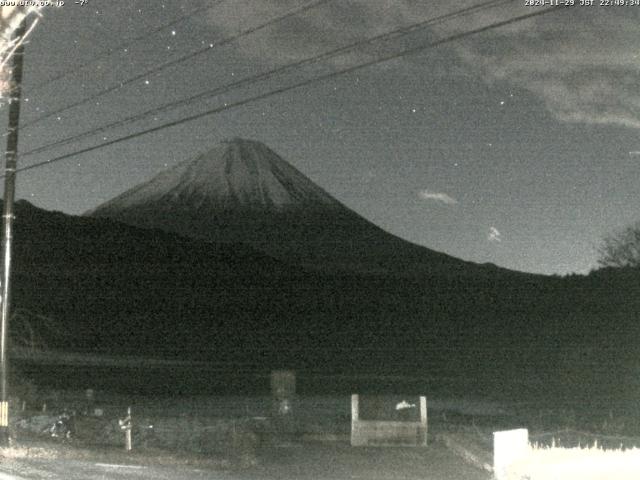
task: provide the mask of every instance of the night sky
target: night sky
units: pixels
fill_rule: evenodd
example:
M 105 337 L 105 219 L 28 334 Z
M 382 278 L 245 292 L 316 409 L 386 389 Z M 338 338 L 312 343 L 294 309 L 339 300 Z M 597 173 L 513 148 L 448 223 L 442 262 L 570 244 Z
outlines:
M 474 6 L 484 6 L 458 17 L 446 17 L 382 43 L 361 45 L 345 54 L 299 67 L 215 97 L 200 99 L 18 160 L 22 167 L 281 88 L 422 45 L 430 48 L 251 102 L 18 174 L 18 196 L 46 209 L 81 214 L 166 168 L 209 149 L 223 139 L 238 136 L 263 141 L 344 204 L 385 229 L 407 240 L 465 259 L 526 271 L 548 273 L 586 272 L 595 267 L 601 237 L 640 218 L 640 77 L 640 6 L 575 6 L 434 46 L 440 40 L 544 9 L 520 1 L 303 0 L 88 0 L 85 5 L 69 0 L 62 8 L 47 7 L 26 48 L 20 152 L 24 152 L 148 110 L 374 36 Z M 309 4 L 315 6 L 248 34 L 251 29 Z M 200 50 L 189 59 L 148 74 L 158 66 Z M 86 103 L 51 115 L 57 111 L 91 97 Z M 122 82 L 123 86 L 103 95 L 95 95 Z

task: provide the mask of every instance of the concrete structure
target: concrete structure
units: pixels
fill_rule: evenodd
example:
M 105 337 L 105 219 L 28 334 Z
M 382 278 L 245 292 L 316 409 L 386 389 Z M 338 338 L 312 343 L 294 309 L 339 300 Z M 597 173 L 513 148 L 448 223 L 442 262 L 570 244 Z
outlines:
M 516 429 L 514 430 L 493 432 L 494 444 L 494 465 L 493 469 L 496 480 L 507 480 L 509 477 L 509 468 L 515 463 L 527 457 L 529 453 L 528 429 Z
M 352 394 L 351 425 L 351 446 L 418 446 L 423 447 L 427 445 L 427 404 L 425 396 L 419 396 L 419 420 L 404 421 L 400 420 L 383 420 L 367 419 L 363 420 L 360 416 L 360 398 L 359 394 Z

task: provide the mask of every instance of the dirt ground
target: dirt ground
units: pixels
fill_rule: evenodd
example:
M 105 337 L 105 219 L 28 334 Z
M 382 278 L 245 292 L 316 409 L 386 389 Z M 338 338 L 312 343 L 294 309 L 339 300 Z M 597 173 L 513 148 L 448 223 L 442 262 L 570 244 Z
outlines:
M 277 480 L 317 480 L 367 479 L 374 480 L 487 480 L 492 477 L 483 467 L 485 458 L 480 462 L 469 461 L 469 451 L 473 451 L 466 442 L 461 450 L 462 442 L 451 443 L 450 426 L 459 434 L 460 424 L 468 424 L 467 414 L 487 414 L 493 423 L 496 419 L 496 406 L 473 403 L 431 400 L 428 445 L 424 448 L 390 447 L 352 447 L 349 442 L 351 401 L 349 395 L 329 395 L 324 396 L 301 396 L 296 400 L 297 434 L 286 442 L 268 428 L 253 442 L 254 436 L 238 436 L 234 439 L 211 437 L 216 428 L 223 429 L 217 418 L 267 418 L 272 404 L 270 397 L 237 397 L 233 396 L 160 399 L 150 398 L 102 398 L 103 420 L 90 417 L 79 417 L 76 422 L 76 435 L 69 441 L 42 437 L 33 433 L 42 430 L 42 425 L 32 424 L 36 431 L 19 430 L 18 442 L 14 449 L 0 450 L 0 478 L 91 480 L 96 479 L 155 479 L 196 480 L 209 478 L 223 480 Z M 125 409 L 124 405 L 133 405 L 137 424 L 145 424 L 146 418 L 153 421 L 156 442 L 141 445 L 130 453 L 124 452 L 120 430 L 113 442 L 104 441 L 104 428 L 99 428 L 93 437 L 81 428 L 89 420 L 114 423 Z M 75 399 L 82 398 L 82 392 L 61 394 L 48 400 L 49 409 L 76 408 Z M 195 448 L 198 439 L 215 441 L 220 448 L 209 450 Z M 490 448 L 473 438 L 472 445 L 479 445 L 482 453 L 490 453 Z M 40 413 L 26 414 L 27 419 L 38 420 Z M 190 445 L 181 435 L 186 432 L 193 438 Z
M 164 458 L 155 456 L 96 450 L 78 449 L 68 446 L 48 445 L 31 448 L 29 453 L 26 447 L 15 447 L 12 454 L 6 449 L 0 464 L 0 479 L 95 480 L 100 479 L 169 480 L 195 480 L 208 479 L 231 480 L 306 480 L 341 480 L 345 479 L 390 480 L 490 480 L 490 474 L 468 464 L 450 450 L 441 442 L 435 442 L 425 448 L 369 448 L 353 447 L 343 442 L 326 443 L 302 443 L 271 446 L 260 451 L 255 462 L 250 466 L 235 465 L 199 458 Z
M 83 392 L 62 392 L 41 397 L 48 404 L 47 416 L 36 410 L 23 413 L 15 421 L 18 441 L 13 448 L 0 449 L 0 479 L 74 480 L 122 479 L 145 480 L 197 480 L 206 479 L 229 480 L 333 480 L 353 479 L 382 480 L 490 480 L 489 466 L 492 462 L 492 431 L 524 427 L 530 428 L 531 439 L 544 444 L 545 440 L 561 439 L 563 443 L 573 440 L 584 443 L 587 437 L 566 438 L 557 436 L 562 432 L 580 425 L 576 416 L 560 410 L 545 415 L 533 409 L 474 398 L 428 398 L 429 433 L 427 448 L 383 447 L 352 447 L 349 443 L 351 400 L 348 394 L 301 395 L 295 400 L 293 431 L 280 432 L 269 420 L 274 402 L 269 396 L 251 395 L 244 396 L 234 395 L 157 398 L 153 397 L 134 397 L 100 393 L 96 406 L 104 413 L 99 417 L 81 414 L 76 420 L 74 434 L 70 440 L 43 438 L 42 431 L 62 409 L 82 411 Z M 153 434 L 150 438 L 134 437 L 135 451 L 126 454 L 123 448 L 123 435 L 117 421 L 129 405 L 133 405 L 134 424 L 140 428 L 151 424 Z M 611 426 L 619 418 L 609 415 L 606 420 Z
M 352 447 L 348 444 L 314 444 L 274 449 L 270 452 L 265 463 L 256 469 L 246 472 L 248 479 L 312 479 L 335 480 L 348 479 L 391 480 L 401 479 L 412 480 L 482 480 L 491 478 L 489 474 L 468 464 L 438 441 L 425 448 L 392 448 Z

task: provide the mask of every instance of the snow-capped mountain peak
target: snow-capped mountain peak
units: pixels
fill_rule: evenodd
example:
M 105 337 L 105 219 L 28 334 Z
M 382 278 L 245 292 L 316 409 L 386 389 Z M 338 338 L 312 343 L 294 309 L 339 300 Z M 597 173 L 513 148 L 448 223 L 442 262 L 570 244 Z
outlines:
M 256 141 L 234 138 L 193 159 L 181 163 L 98 207 L 86 215 L 108 218 L 138 227 L 158 229 L 188 237 L 215 242 L 246 244 L 287 262 L 322 267 L 335 267 L 371 271 L 450 271 L 459 268 L 464 262 L 403 240 L 382 230 L 339 202 L 265 145 Z
M 114 209 L 120 210 L 153 202 L 177 203 L 197 209 L 207 207 L 216 210 L 242 209 L 255 210 L 284 210 L 311 205 L 338 205 L 337 201 L 265 145 L 256 141 L 233 138 L 197 157 L 183 162 L 159 174 L 149 181 L 126 192 L 103 205 L 91 213 Z

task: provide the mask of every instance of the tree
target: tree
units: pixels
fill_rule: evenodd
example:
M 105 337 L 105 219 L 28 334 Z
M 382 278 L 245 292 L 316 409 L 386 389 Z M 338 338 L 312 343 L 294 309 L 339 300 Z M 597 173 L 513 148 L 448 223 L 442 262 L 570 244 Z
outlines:
M 38 22 L 38 18 L 35 18 L 25 33 L 15 38 L 14 34 L 25 18 L 33 15 L 40 16 L 40 11 L 44 6 L 0 6 L 0 106 L 12 87 L 9 81 L 10 74 L 9 61 L 21 43 L 22 44 Z M 16 5 L 21 2 L 2 2 L 5 3 L 12 3 Z M 23 3 L 32 3 L 37 4 L 41 2 L 22 2 Z
M 602 245 L 598 250 L 600 257 L 597 262 L 604 267 L 631 267 L 640 268 L 640 221 L 636 223 L 610 235 L 604 238 Z

